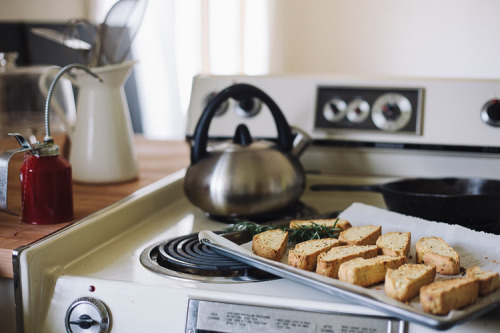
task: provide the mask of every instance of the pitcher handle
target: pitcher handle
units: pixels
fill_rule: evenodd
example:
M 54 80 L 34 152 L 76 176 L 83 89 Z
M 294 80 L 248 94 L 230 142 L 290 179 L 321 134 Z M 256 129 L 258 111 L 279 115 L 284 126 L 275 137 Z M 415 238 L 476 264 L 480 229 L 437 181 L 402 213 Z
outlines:
M 3 152 L 0 156 L 0 210 L 13 215 L 20 215 L 14 212 L 13 212 L 8 209 L 8 170 L 9 162 L 12 156 L 18 153 L 27 151 L 32 148 L 22 148 L 20 149 L 13 149 Z
M 70 140 L 72 139 L 76 118 L 76 110 L 75 101 L 70 101 L 73 103 L 66 103 L 67 108 L 66 112 L 56 99 L 51 99 L 51 106 L 63 123 Z M 61 68 L 57 66 L 50 66 L 43 71 L 39 78 L 38 84 L 39 88 L 43 95 L 47 98 L 50 85 L 53 79 L 57 74 Z M 70 74 L 65 76 L 70 82 L 70 83 L 76 85 L 76 81 Z

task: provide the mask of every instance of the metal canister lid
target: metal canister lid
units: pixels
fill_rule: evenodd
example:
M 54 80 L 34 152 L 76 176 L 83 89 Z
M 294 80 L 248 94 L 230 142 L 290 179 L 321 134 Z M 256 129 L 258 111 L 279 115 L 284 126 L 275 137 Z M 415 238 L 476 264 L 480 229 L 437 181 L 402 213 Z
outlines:
M 30 152 L 35 156 L 40 156 L 38 157 L 47 156 L 55 156 L 59 155 L 60 151 L 60 147 L 56 144 L 38 143 L 37 144 L 33 144 L 33 150 Z

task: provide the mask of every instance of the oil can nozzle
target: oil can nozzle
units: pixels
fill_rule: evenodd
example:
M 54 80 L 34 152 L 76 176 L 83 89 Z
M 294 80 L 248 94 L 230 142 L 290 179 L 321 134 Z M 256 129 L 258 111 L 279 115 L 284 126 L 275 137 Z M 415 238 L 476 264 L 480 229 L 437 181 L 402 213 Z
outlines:
M 64 74 L 70 70 L 75 69 L 79 69 L 83 70 L 97 79 L 101 82 L 103 81 L 98 75 L 94 73 L 88 68 L 82 65 L 78 64 L 69 64 L 61 69 L 56 75 L 51 83 L 49 88 L 45 105 L 45 127 L 46 135 L 44 139 L 44 142 L 49 145 L 54 144 L 54 140 L 51 136 L 50 129 L 50 119 L 49 115 L 50 105 L 53 93 L 56 85 L 60 79 Z

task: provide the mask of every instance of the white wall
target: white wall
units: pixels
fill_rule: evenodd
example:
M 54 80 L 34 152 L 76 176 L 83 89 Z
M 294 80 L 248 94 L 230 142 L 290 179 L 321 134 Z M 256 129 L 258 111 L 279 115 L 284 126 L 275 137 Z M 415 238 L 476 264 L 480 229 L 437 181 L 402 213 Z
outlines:
M 467 77 L 500 78 L 500 21 L 498 17 L 500 2 L 495 0 L 426 0 L 412 1 L 390 0 L 270 0 L 271 36 L 270 71 L 274 73 L 293 72 L 335 73 L 444 77 Z

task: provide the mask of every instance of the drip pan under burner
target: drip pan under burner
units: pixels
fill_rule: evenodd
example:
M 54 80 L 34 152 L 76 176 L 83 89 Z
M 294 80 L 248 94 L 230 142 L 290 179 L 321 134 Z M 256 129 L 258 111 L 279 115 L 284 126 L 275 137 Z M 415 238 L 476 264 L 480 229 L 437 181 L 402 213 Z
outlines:
M 278 277 L 235 260 L 216 253 L 208 246 L 200 243 L 198 239 L 198 232 L 184 236 L 171 239 L 147 248 L 142 252 L 140 259 L 141 263 L 147 268 L 157 273 L 171 277 L 198 281 L 228 283 L 243 282 L 253 282 L 277 279 Z

